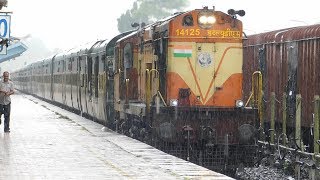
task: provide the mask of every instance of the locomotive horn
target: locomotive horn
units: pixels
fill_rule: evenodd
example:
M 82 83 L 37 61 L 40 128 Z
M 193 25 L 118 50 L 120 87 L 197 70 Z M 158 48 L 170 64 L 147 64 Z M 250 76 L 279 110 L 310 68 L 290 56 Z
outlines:
M 228 12 L 229 15 L 234 16 L 238 14 L 240 17 L 241 15 L 241 17 L 245 15 L 245 11 L 243 10 L 239 10 L 237 11 L 233 9 L 229 9 Z
M 236 11 L 237 14 L 242 17 L 243 16 L 245 15 L 245 11 L 244 10 L 243 10 Z
M 228 14 L 232 16 L 235 15 L 235 10 L 233 9 L 229 9 L 227 12 Z

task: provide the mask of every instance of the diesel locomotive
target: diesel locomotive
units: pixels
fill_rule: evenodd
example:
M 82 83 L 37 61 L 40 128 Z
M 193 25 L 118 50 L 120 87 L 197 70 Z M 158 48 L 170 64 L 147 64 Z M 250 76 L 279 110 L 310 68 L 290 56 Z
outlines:
M 140 25 L 137 29 L 120 34 L 109 40 L 96 41 L 64 52 L 31 64 L 11 75 L 20 90 L 37 96 L 75 111 L 109 127 L 114 130 L 166 150 L 180 151 L 185 159 L 219 170 L 229 165 L 234 165 L 250 159 L 243 154 L 250 152 L 247 148 L 252 147 L 259 118 L 257 109 L 252 107 L 245 107 L 247 99 L 243 99 L 243 43 L 244 39 L 242 23 L 237 17 L 246 14 L 243 10 L 236 11 L 231 9 L 226 13 L 205 7 L 200 9 L 176 13 L 171 16 L 147 25 Z

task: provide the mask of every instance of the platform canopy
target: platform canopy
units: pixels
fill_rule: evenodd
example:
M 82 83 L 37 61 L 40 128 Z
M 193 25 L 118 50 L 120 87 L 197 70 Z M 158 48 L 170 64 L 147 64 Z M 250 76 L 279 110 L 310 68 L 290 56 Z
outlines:
M 0 63 L 1 63 L 5 61 L 15 58 L 19 56 L 28 49 L 26 45 L 21 42 L 15 42 L 17 43 L 10 44 L 7 49 L 7 54 L 4 55 L 0 55 Z

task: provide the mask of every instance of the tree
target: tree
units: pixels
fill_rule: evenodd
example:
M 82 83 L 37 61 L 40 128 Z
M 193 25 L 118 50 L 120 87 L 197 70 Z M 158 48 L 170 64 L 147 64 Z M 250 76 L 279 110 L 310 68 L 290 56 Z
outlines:
M 118 29 L 120 32 L 124 32 L 132 29 L 131 23 L 140 23 L 145 22 L 143 23 L 149 24 L 163 18 L 168 16 L 174 13 L 174 12 L 178 12 L 186 8 L 189 4 L 189 0 L 136 0 L 133 4 L 132 10 L 128 10 L 117 19 L 118 23 Z

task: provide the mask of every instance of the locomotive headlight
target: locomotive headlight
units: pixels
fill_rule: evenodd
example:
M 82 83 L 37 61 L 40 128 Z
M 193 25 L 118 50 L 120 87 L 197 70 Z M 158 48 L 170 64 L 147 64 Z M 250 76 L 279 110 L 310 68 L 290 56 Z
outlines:
M 178 104 L 178 100 L 176 99 L 171 99 L 170 102 L 170 106 L 177 106 Z
M 209 19 L 205 16 L 200 16 L 199 18 L 199 22 L 202 24 L 207 24 L 208 20 Z
M 239 108 L 244 106 L 244 102 L 241 100 L 237 100 L 236 103 L 236 107 L 240 107 Z
M 208 16 L 207 15 L 203 15 L 199 17 L 199 23 L 205 25 L 211 25 L 215 23 L 216 22 L 216 18 L 212 15 Z
M 213 24 L 217 21 L 216 20 L 214 16 L 211 16 L 207 17 L 207 21 L 209 24 Z
M 211 13 L 201 13 L 200 15 L 199 13 L 198 20 L 199 26 L 206 29 L 211 28 L 216 21 L 216 17 Z

